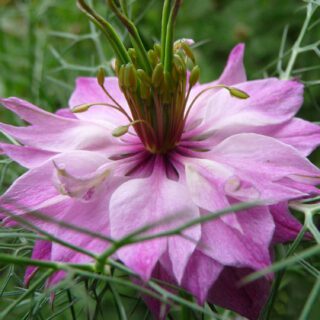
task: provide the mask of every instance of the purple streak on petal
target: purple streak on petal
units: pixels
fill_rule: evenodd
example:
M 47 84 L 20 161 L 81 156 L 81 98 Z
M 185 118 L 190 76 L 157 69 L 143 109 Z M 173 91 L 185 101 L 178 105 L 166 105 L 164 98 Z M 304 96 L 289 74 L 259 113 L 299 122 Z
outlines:
M 158 223 L 167 217 L 170 221 L 164 225 L 159 225 L 150 231 L 152 234 L 162 231 L 167 230 L 182 224 L 189 219 L 198 217 L 198 209 L 190 200 L 187 189 L 182 185 L 166 178 L 164 168 L 158 164 L 155 164 L 156 168 L 151 177 L 143 179 L 135 179 L 125 183 L 117 189 L 111 199 L 110 210 L 110 216 L 111 234 L 114 238 L 119 239 L 144 226 Z M 191 242 L 187 247 L 185 241 L 174 236 L 168 239 L 160 238 L 153 240 L 128 246 L 119 250 L 118 254 L 120 259 L 141 276 L 145 281 L 149 278 L 154 267 L 160 257 L 167 249 L 167 244 L 170 257 L 173 262 L 173 272 L 179 281 L 189 258 L 195 247 L 195 243 Z M 200 230 L 198 226 L 186 231 L 185 234 L 190 237 L 196 242 L 200 236 Z

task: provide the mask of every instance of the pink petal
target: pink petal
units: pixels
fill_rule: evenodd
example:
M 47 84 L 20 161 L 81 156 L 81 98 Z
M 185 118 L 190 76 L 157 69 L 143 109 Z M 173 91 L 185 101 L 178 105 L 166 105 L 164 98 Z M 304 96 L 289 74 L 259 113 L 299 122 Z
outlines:
M 32 124 L 32 126 L 22 127 L 17 127 L 6 124 L 0 123 L 0 129 L 17 139 L 20 142 L 29 146 L 54 152 L 68 151 L 73 149 L 92 150 L 99 150 L 106 151 L 113 147 L 120 144 L 119 140 L 112 137 L 111 132 L 115 126 L 107 123 L 101 125 L 69 118 L 61 117 L 47 112 L 39 108 L 34 106 L 27 102 L 16 98 L 2 99 L 1 102 L 5 107 L 17 113 L 23 119 Z
M 232 50 L 229 55 L 227 63 L 222 74 L 219 79 L 209 83 L 196 85 L 192 88 L 188 102 L 189 106 L 193 100 L 198 94 L 207 89 L 217 85 L 217 84 L 232 85 L 243 82 L 247 79 L 243 63 L 244 50 L 245 48 L 244 44 L 237 44 Z M 202 118 L 205 114 L 205 110 L 207 102 L 210 97 L 221 89 L 217 88 L 218 89 L 211 89 L 205 92 L 199 97 L 191 110 L 187 125 L 195 119 Z
M 115 189 L 124 181 L 121 177 L 116 179 L 111 179 L 98 189 L 94 197 L 90 200 L 86 202 L 79 200 L 74 200 L 72 205 L 64 214 L 61 218 L 64 222 L 70 223 L 76 227 L 83 227 L 92 232 L 96 232 L 104 236 L 110 236 L 109 225 L 109 209 L 110 198 Z M 93 253 L 99 254 L 108 248 L 110 244 L 108 241 L 74 230 L 71 228 L 60 226 L 55 234 L 56 237 Z M 52 260 L 77 263 L 85 263 L 90 261 L 93 259 L 88 256 L 70 249 L 57 243 L 53 243 L 52 248 Z
M 43 240 L 37 240 L 35 243 L 32 253 L 32 259 L 45 260 L 50 260 L 51 254 L 51 242 Z M 24 282 L 26 286 L 28 286 L 30 281 L 37 271 L 38 271 L 38 267 L 32 266 L 28 266 L 25 273 L 24 278 Z
M 202 237 L 198 249 L 210 257 L 223 265 L 226 265 L 240 267 L 249 267 L 255 269 L 259 269 L 267 266 L 271 263 L 270 258 L 267 248 L 263 245 L 256 243 L 242 231 L 242 232 L 228 225 L 220 219 L 216 219 L 208 223 L 204 224 L 202 227 Z M 238 215 L 242 215 L 239 211 Z
M 305 156 L 309 155 L 316 147 L 320 145 L 320 126 L 304 120 L 298 118 L 294 118 L 287 123 L 280 126 L 276 129 L 272 129 L 271 135 L 276 138 L 287 144 L 291 145 L 301 152 L 301 154 Z
M 76 117 L 74 113 L 73 114 L 69 108 L 61 108 L 63 109 L 58 109 L 56 112 L 56 114 L 62 117 L 76 119 Z
M 301 223 L 291 214 L 288 208 L 288 203 L 284 202 L 270 206 L 270 211 L 272 215 L 275 222 L 275 232 L 273 240 L 274 243 L 279 243 L 291 241 L 295 239 L 300 231 L 302 227 Z
M 92 103 L 106 103 L 116 105 L 106 94 L 99 85 L 96 78 L 78 78 L 76 81 L 76 87 L 70 99 L 69 104 L 70 108 L 83 104 Z M 76 117 L 80 119 L 96 122 L 105 121 L 103 122 L 113 123 L 118 126 L 128 123 L 128 119 L 118 111 L 106 106 L 97 105 L 92 107 L 88 111 L 81 113 L 76 113 Z M 127 112 L 129 108 L 126 100 L 118 85 L 118 79 L 115 77 L 107 77 L 104 84 L 106 88 L 115 101 L 123 107 Z
M 289 81 L 279 80 L 275 78 L 252 81 L 237 84 L 236 88 L 244 91 L 251 96 L 247 99 L 232 98 L 227 90 L 220 90 L 208 97 L 206 106 L 207 110 L 205 118 L 206 123 L 204 129 L 207 131 L 212 131 L 216 132 L 215 140 L 224 138 L 237 133 L 250 132 L 278 124 L 281 124 L 289 120 L 294 116 L 301 106 L 303 102 L 303 85 L 295 81 Z
M 238 83 L 245 82 L 247 79 L 245 70 L 243 62 L 244 53 L 245 49 L 245 45 L 242 43 L 240 43 L 233 48 L 229 55 L 227 63 L 224 70 L 219 79 L 217 82 L 221 84 L 229 85 L 233 85 Z
M 49 159 L 56 155 L 56 153 L 35 148 L 31 147 L 15 145 L 0 143 L 0 150 L 9 157 L 13 160 L 17 162 L 21 165 L 29 169 L 34 168 L 39 166 L 45 162 Z
M 60 194 L 53 182 L 54 174 L 56 170 L 53 161 L 62 162 L 66 164 L 66 169 L 74 175 L 82 175 L 88 172 L 96 170 L 101 165 L 105 163 L 106 159 L 102 156 L 93 152 L 85 151 L 75 151 L 59 155 L 49 160 L 40 166 L 29 171 L 17 179 L 13 184 L 0 199 L 0 207 L 4 210 L 3 214 L 6 215 L 6 210 L 14 214 L 25 214 L 34 211 L 43 210 L 44 208 L 53 206 L 63 202 L 69 198 L 67 196 Z M 61 210 L 58 206 L 58 211 Z
M 210 258 L 206 255 L 202 253 L 197 249 L 192 255 L 188 264 L 185 271 L 182 284 L 184 288 L 190 292 L 196 297 L 199 304 L 204 304 L 206 300 L 209 290 L 219 276 L 224 267 L 221 264 Z
M 149 178 L 141 179 L 135 179 L 125 183 L 116 190 L 111 199 L 110 210 L 110 217 L 111 233 L 112 237 L 119 239 L 144 226 L 153 224 L 157 226 L 150 231 L 152 234 L 175 227 L 184 223 L 188 220 L 198 216 L 198 209 L 189 198 L 187 189 L 182 185 L 165 177 L 165 171 L 161 168 L 156 170 Z M 169 253 L 173 266 L 173 271 L 178 280 L 182 278 L 182 273 L 196 245 L 193 241 L 188 245 L 176 237 L 168 238 L 160 238 L 153 240 L 128 246 L 123 248 L 118 251 L 118 255 L 120 259 L 136 272 L 141 275 L 143 279 L 147 280 L 160 257 L 166 251 L 168 242 L 169 248 Z M 196 242 L 200 236 L 200 231 L 198 226 L 185 232 L 186 235 L 192 238 Z M 170 219 L 164 224 L 158 224 L 166 218 Z
M 296 188 L 295 182 L 307 184 L 319 184 L 320 170 L 305 158 L 296 150 L 292 147 L 270 137 L 254 134 L 239 134 L 228 138 L 212 149 L 210 157 L 214 160 L 235 169 L 240 180 L 247 180 L 259 190 L 260 194 L 259 198 L 268 201 L 280 201 L 285 199 L 286 192 L 288 192 L 287 199 L 307 195 L 302 192 L 300 187 Z M 283 178 L 287 178 L 293 181 L 292 186 L 288 182 L 280 183 Z M 252 168 L 256 169 L 253 172 Z
M 270 284 L 264 277 L 256 281 L 243 286 L 240 285 L 240 281 L 251 272 L 251 270 L 226 267 L 211 289 L 209 295 L 209 300 L 210 302 L 237 312 L 251 320 L 257 320 L 262 308 L 266 302 L 270 291 Z

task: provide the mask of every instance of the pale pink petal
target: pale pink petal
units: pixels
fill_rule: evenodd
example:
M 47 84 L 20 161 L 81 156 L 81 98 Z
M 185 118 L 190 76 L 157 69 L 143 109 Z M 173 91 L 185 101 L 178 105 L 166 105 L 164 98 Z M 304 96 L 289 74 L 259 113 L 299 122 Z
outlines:
M 229 55 L 227 63 L 219 79 L 209 83 L 203 84 L 198 84 L 193 87 L 191 91 L 188 101 L 189 106 L 195 98 L 201 93 L 201 94 L 194 105 L 190 113 L 187 124 L 187 127 L 191 126 L 195 119 L 203 118 L 205 115 L 205 111 L 208 99 L 217 92 L 222 89 L 218 88 L 211 88 L 219 84 L 229 85 L 233 85 L 238 83 L 245 82 L 247 78 L 246 75 L 243 63 L 243 60 L 245 45 L 240 43 L 233 48 Z
M 58 109 L 56 112 L 56 114 L 62 117 L 75 119 L 77 118 L 73 112 L 68 108 L 61 108 L 63 109 Z
M 202 225 L 202 237 L 198 249 L 213 259 L 222 264 L 225 265 L 240 267 L 249 267 L 255 269 L 259 269 L 265 267 L 270 264 L 270 257 L 266 247 L 256 243 L 246 236 L 242 230 L 242 232 L 228 225 L 220 219 L 215 219 L 209 223 Z M 241 211 L 236 214 L 240 215 Z
M 268 298 L 270 289 L 270 282 L 265 278 L 261 278 L 254 282 L 241 286 L 240 281 L 253 270 L 247 269 L 241 269 L 226 267 L 218 279 L 212 287 L 210 291 L 208 300 L 213 303 L 228 309 L 235 311 L 251 320 L 257 320 L 262 309 Z
M 54 175 L 56 171 L 54 161 L 64 163 L 68 171 L 75 175 L 81 176 L 87 172 L 93 171 L 105 163 L 106 159 L 99 154 L 87 151 L 73 151 L 68 153 L 57 155 L 40 166 L 29 171 L 17 179 L 7 191 L 0 198 L 0 206 L 5 216 L 8 211 L 14 214 L 24 214 L 30 212 L 35 211 L 61 203 L 69 197 L 61 194 L 54 183 Z
M 296 188 L 295 182 L 307 184 L 319 184 L 320 170 L 300 154 L 296 149 L 277 140 L 269 137 L 255 134 L 239 134 L 228 138 L 212 149 L 210 157 L 216 161 L 233 168 L 237 171 L 237 175 L 242 180 L 246 180 L 256 187 L 259 192 L 259 199 L 269 201 L 280 201 L 285 199 L 285 192 L 288 192 L 286 199 L 305 196 L 300 187 Z M 294 182 L 291 186 L 288 182 L 282 184 L 281 180 L 287 178 Z
M 76 87 L 69 101 L 69 105 L 71 109 L 78 105 L 90 103 L 106 103 L 116 105 L 106 94 L 99 85 L 96 78 L 78 78 L 76 81 Z M 75 114 L 77 118 L 97 122 L 104 122 L 113 123 L 118 126 L 128 123 L 128 119 L 123 114 L 118 111 L 106 106 L 97 105 L 90 108 L 88 111 Z M 116 102 L 127 111 L 129 110 L 127 102 L 119 87 L 117 77 L 107 77 L 104 84 L 106 88 Z
M 80 227 L 85 228 L 89 231 L 98 233 L 103 236 L 110 237 L 109 220 L 109 204 L 111 195 L 125 179 L 121 178 L 111 178 L 111 179 L 98 188 L 98 189 L 94 196 L 89 200 L 85 202 L 79 199 L 75 199 L 72 206 L 67 210 L 61 218 L 64 221 L 76 227 Z M 70 227 L 64 227 L 60 226 L 55 234 L 56 237 L 67 242 L 87 250 L 93 253 L 100 254 L 111 245 L 108 241 L 74 230 Z M 77 263 L 85 263 L 93 260 L 88 256 L 56 243 L 53 243 L 52 248 L 52 260 Z
M 46 111 L 26 101 L 15 97 L 9 98 L 0 98 L 0 103 L 6 108 L 17 114 L 20 118 L 31 124 L 38 125 L 56 125 L 58 122 L 67 123 L 69 122 L 64 122 L 62 118 L 56 115 Z
M 301 152 L 301 154 L 305 156 L 309 155 L 314 149 L 320 145 L 320 126 L 304 120 L 298 118 L 294 118 L 290 121 L 270 131 L 270 135 L 274 137 L 287 144 L 291 145 Z
M 247 79 L 245 70 L 243 62 L 245 47 L 244 43 L 240 43 L 233 48 L 229 55 L 227 63 L 223 72 L 217 82 L 221 84 L 228 85 L 233 85 L 238 83 L 245 82 Z
M 111 133 L 116 126 L 115 124 L 111 124 L 105 123 L 102 125 L 85 121 L 63 117 L 49 113 L 25 101 L 15 98 L 1 99 L 1 103 L 7 108 L 17 113 L 23 119 L 32 124 L 31 126 L 23 127 L 17 127 L 2 123 L 0 123 L 0 129 L 13 137 L 23 144 L 33 147 L 50 151 L 57 152 L 69 151 L 73 149 L 90 150 L 97 150 L 106 151 L 113 147 L 120 144 L 119 139 L 114 138 Z
M 279 80 L 275 78 L 268 78 L 268 79 L 245 82 L 237 85 L 236 88 L 244 91 L 251 96 L 247 99 L 239 99 L 231 96 L 227 90 L 220 90 L 207 98 L 205 122 L 203 125 L 203 134 L 211 132 L 213 141 L 219 141 L 234 134 L 245 132 L 259 132 L 263 127 L 272 131 L 272 126 L 284 123 L 289 120 L 297 113 L 303 102 L 303 85 L 295 81 L 289 81 Z
M 56 155 L 56 153 L 35 148 L 31 147 L 1 143 L 0 144 L 0 150 L 9 157 L 21 165 L 29 169 L 34 168 L 39 166 L 46 161 Z
M 189 198 L 187 189 L 182 185 L 174 181 L 167 179 L 159 169 L 154 172 L 151 177 L 143 179 L 134 179 L 124 184 L 117 189 L 111 199 L 110 210 L 110 214 L 111 236 L 117 239 L 121 238 L 146 225 L 155 225 L 151 232 L 155 233 L 181 225 L 190 219 L 198 217 L 198 209 Z M 169 254 L 172 261 L 174 275 L 181 280 L 182 272 L 186 264 L 196 245 L 194 242 L 190 242 L 187 248 L 183 242 L 175 239 L 177 236 L 173 238 L 161 238 L 125 247 L 119 250 L 118 255 L 120 259 L 141 276 L 145 280 L 149 278 L 152 271 L 159 258 L 167 250 L 167 243 L 169 240 Z M 200 236 L 200 229 L 197 227 L 188 230 L 184 233 L 196 242 Z M 158 224 L 166 218 L 170 220 L 165 223 Z

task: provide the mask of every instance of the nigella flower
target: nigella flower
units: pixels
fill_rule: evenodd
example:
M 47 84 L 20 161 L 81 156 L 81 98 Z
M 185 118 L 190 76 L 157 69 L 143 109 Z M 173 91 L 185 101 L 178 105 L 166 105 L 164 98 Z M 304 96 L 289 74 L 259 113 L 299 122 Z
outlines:
M 247 81 L 243 64 L 244 44 L 239 44 L 232 50 L 225 68 L 218 80 L 207 84 L 198 84 L 199 70 L 195 63 L 188 74 L 186 59 L 193 60 L 188 41 L 175 42 L 170 69 L 163 60 L 161 47 L 156 45 L 148 56 L 151 72 L 139 66 L 138 52 L 131 51 L 131 62 L 124 64 L 118 59 L 116 65 L 116 77 L 106 77 L 101 71 L 98 78 L 79 78 L 69 103 L 71 112 L 63 108 L 54 115 L 18 98 L 0 99 L 3 106 L 17 114 L 30 125 L 19 127 L 1 123 L 0 129 L 17 140 L 19 145 L 1 143 L 2 152 L 29 170 L 18 179 L 1 198 L 0 206 L 5 217 L 9 212 L 23 218 L 60 239 L 97 254 L 104 252 L 110 244 L 101 239 L 34 217 L 32 213 L 36 211 L 55 219 L 116 239 L 120 239 L 146 225 L 155 225 L 147 234 L 154 234 L 178 227 L 189 221 L 241 202 L 259 201 L 260 206 L 229 214 L 185 230 L 182 235 L 158 238 L 120 248 L 114 256 L 135 272 L 145 281 L 152 277 L 172 283 L 185 289 L 194 295 L 200 304 L 208 301 L 236 311 L 255 320 L 267 298 L 270 279 L 264 278 L 252 284 L 239 287 L 239 280 L 250 272 L 269 266 L 271 262 L 270 252 L 273 244 L 294 239 L 300 229 L 300 223 L 288 212 L 288 200 L 304 198 L 319 191 L 314 186 L 320 182 L 320 172 L 306 157 L 320 142 L 320 128 L 295 116 L 303 102 L 303 85 L 294 80 L 286 81 L 273 78 L 251 81 Z M 38 240 L 34 247 L 33 258 L 78 263 L 92 261 L 87 256 L 57 243 Z M 61 271 L 50 279 L 51 285 L 64 277 Z M 15 225 L 12 215 L 3 219 L 4 225 Z M 157 303 L 146 299 L 155 313 L 160 312 Z M 28 281 L 37 269 L 29 267 L 26 276 Z

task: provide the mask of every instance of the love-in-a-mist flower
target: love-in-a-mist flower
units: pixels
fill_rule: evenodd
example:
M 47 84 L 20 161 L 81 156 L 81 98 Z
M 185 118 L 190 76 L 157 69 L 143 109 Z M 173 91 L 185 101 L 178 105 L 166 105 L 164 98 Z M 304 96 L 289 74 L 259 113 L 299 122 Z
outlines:
M 116 54 L 115 77 L 105 77 L 101 70 L 97 78 L 79 78 L 70 100 L 70 111 L 63 109 L 54 115 L 18 98 L 1 99 L 2 105 L 17 114 L 30 125 L 18 128 L 1 122 L 0 129 L 18 141 L 19 145 L 1 143 L 2 152 L 28 169 L 8 190 L 0 199 L 5 225 L 15 225 L 14 218 L 5 216 L 9 213 L 23 218 L 57 238 L 99 255 L 111 245 L 102 239 L 35 217 L 34 212 L 116 239 L 120 239 L 146 225 L 156 225 L 146 233 L 151 235 L 178 227 L 189 221 L 241 202 L 259 201 L 259 206 L 227 215 L 187 229 L 180 235 L 158 238 L 122 247 L 113 256 L 121 261 L 145 281 L 153 277 L 181 287 L 194 295 L 200 304 L 207 301 L 234 310 L 251 319 L 256 319 L 268 296 L 270 279 L 264 278 L 244 286 L 239 286 L 239 280 L 250 272 L 271 265 L 270 252 L 274 243 L 288 241 L 294 238 L 300 230 L 300 223 L 288 212 L 288 201 L 319 193 L 315 186 L 320 180 L 320 171 L 305 158 L 320 142 L 320 130 L 318 126 L 294 117 L 303 103 L 303 85 L 295 80 L 286 81 L 273 78 L 251 81 L 247 81 L 243 64 L 244 44 L 239 44 L 232 50 L 222 75 L 213 83 L 199 84 L 199 69 L 190 48 L 191 40 L 172 41 L 173 27 L 180 1 L 164 1 L 162 42 L 146 52 L 135 28 L 125 14 L 124 8 L 119 8 L 110 0 L 110 7 L 129 30 L 134 48 L 126 50 L 121 42 L 113 33 L 114 29 L 83 2 L 79 1 L 80 6 L 106 34 Z M 32 258 L 77 263 L 90 262 L 92 258 L 57 243 L 38 240 L 35 245 Z M 158 318 L 160 308 L 156 301 L 145 298 Z M 50 279 L 50 284 L 59 281 L 64 274 L 58 273 Z M 36 269 L 29 267 L 26 274 L 28 281 Z

